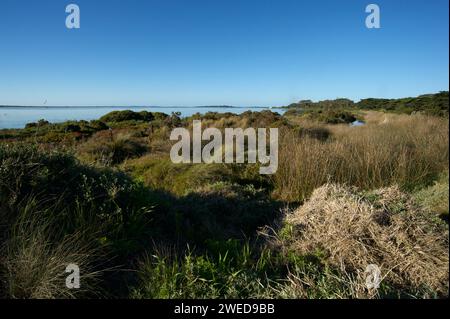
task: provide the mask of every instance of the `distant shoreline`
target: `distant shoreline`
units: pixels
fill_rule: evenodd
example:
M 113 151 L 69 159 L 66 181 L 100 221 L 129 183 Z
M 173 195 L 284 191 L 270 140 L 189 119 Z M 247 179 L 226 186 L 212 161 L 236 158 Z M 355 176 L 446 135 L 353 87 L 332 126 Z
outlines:
M 21 105 L 0 105 L 0 108 L 127 108 L 131 109 L 142 108 L 163 108 L 161 109 L 170 108 L 231 108 L 229 109 L 238 108 L 259 108 L 263 109 L 274 108 L 284 108 L 281 106 L 234 106 L 222 105 L 224 106 L 217 105 L 209 106 L 205 105 L 201 106 L 106 106 L 108 105 L 100 106 L 39 106 L 33 105 L 29 106 Z

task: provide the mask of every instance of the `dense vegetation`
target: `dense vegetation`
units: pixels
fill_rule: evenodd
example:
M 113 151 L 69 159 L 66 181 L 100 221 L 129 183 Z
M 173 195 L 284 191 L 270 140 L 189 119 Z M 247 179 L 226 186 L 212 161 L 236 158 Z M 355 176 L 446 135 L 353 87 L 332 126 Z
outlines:
M 342 109 L 365 110 L 373 110 L 388 111 L 409 114 L 417 112 L 430 115 L 448 117 L 449 111 L 449 91 L 444 91 L 434 94 L 428 94 L 415 97 L 396 99 L 385 99 L 373 98 L 363 99 L 356 103 L 348 99 L 343 99 L 327 100 L 315 102 L 308 100 L 304 100 L 289 105 L 288 108 L 293 109 L 302 109 L 306 110 L 313 109 L 320 110 L 329 109 L 338 110 Z
M 408 115 L 358 110 L 349 100 L 340 100 L 341 105 L 352 110 L 311 109 L 307 112 L 289 111 L 284 116 L 268 111 L 236 114 L 211 112 L 182 119 L 179 114 L 123 111 L 110 113 L 95 121 L 75 121 L 53 124 L 44 120 L 27 125 L 23 130 L 0 130 L 0 298 L 116 297 L 143 298 L 399 298 L 448 297 L 448 141 L 449 125 L 447 119 L 421 114 Z M 202 119 L 202 127 L 215 127 L 223 130 L 227 127 L 278 127 L 280 131 L 279 166 L 275 175 L 259 175 L 257 164 L 173 164 L 168 156 L 171 146 L 169 136 L 172 128 L 181 126 L 191 129 L 193 119 Z M 379 264 L 385 277 L 378 290 L 365 288 L 364 269 L 370 263 Z M 65 289 L 65 265 L 76 262 L 82 270 L 82 290 Z M 347 125 L 357 118 L 367 123 L 357 127 Z
M 449 111 L 449 91 L 445 91 L 435 94 L 422 95 L 414 98 L 390 99 L 364 99 L 357 103 L 357 106 L 363 109 L 373 109 L 393 111 L 410 114 L 414 112 L 419 112 L 432 115 L 448 117 Z

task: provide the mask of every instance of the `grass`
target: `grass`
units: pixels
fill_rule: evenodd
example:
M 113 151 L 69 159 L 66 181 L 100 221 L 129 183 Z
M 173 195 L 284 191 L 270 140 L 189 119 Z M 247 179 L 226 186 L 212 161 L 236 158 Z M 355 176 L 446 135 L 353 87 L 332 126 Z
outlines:
M 308 198 L 314 189 L 328 182 L 332 182 L 356 186 L 368 190 L 397 184 L 404 190 L 410 191 L 430 185 L 448 166 L 448 121 L 442 119 L 418 116 L 396 116 L 387 123 L 377 124 L 369 124 L 359 127 L 337 126 L 324 126 L 332 133 L 331 137 L 323 141 L 317 139 L 305 137 L 295 132 L 288 132 L 282 135 L 279 154 L 279 168 L 274 177 L 275 193 L 276 198 L 288 201 L 302 201 Z
M 98 132 L 86 142 L 81 145 L 77 150 L 80 158 L 87 162 L 96 163 L 106 166 L 118 164 L 128 159 L 139 157 L 146 153 L 147 149 L 146 145 L 142 143 L 139 139 L 135 138 L 129 134 L 120 133 L 116 134 L 111 131 L 107 135 L 103 132 Z
M 255 263 L 250 256 L 250 248 L 246 243 L 239 251 L 229 250 L 215 256 L 205 255 L 194 255 L 189 249 L 181 259 L 165 254 L 159 254 L 145 257 L 140 263 L 139 274 L 140 284 L 132 293 L 133 298 L 161 298 L 165 299 L 184 298 L 257 298 L 264 294 L 264 285 L 260 282 L 262 257 Z
M 402 287 L 401 293 L 431 297 L 438 295 L 444 296 L 448 294 L 448 265 L 449 261 L 448 248 L 448 225 L 436 219 L 427 211 L 421 210 L 408 195 L 403 193 L 396 187 L 385 188 L 367 193 L 360 193 L 354 189 L 332 184 L 327 184 L 315 190 L 309 200 L 301 207 L 285 216 L 285 223 L 289 228 L 288 235 L 278 237 L 274 244 L 287 253 L 295 252 L 296 255 L 305 255 L 320 249 L 327 263 L 355 280 L 360 286 L 364 286 L 364 280 L 358 277 L 364 276 L 364 269 L 371 264 L 376 264 L 382 269 L 383 281 L 391 287 Z M 363 287 L 354 286 L 355 297 L 370 296 L 370 292 Z
M 441 174 L 438 180 L 435 181 L 434 184 L 426 188 L 422 189 L 414 194 L 415 200 L 426 209 L 440 216 L 448 221 L 449 209 L 449 177 L 448 171 Z
M 183 119 L 176 114 L 116 112 L 103 117 L 101 121 L 83 121 L 54 124 L 41 121 L 21 130 L 0 131 L 0 298 L 86 298 L 109 297 L 134 298 L 448 298 L 448 121 L 439 117 L 359 111 L 352 106 L 344 117 L 337 111 L 316 112 L 313 117 L 294 111 L 284 116 L 269 111 L 238 114 L 212 112 Z M 168 157 L 171 145 L 168 138 L 172 127 L 181 126 L 191 129 L 192 119 L 201 119 L 204 127 L 280 127 L 279 168 L 273 176 L 260 176 L 257 164 L 173 164 Z M 82 290 L 66 290 L 64 268 L 69 263 L 80 264 L 83 273 Z M 379 264 L 385 276 L 380 288 L 374 292 L 365 286 L 364 269 L 370 263 Z M 349 127 L 347 115 L 363 117 L 365 126 Z
M 95 297 L 99 291 L 98 283 L 101 273 L 97 265 L 100 253 L 99 248 L 93 242 L 95 234 L 91 225 L 86 225 L 72 233 L 57 233 L 58 227 L 53 218 L 43 216 L 52 216 L 58 212 L 49 208 L 40 208 L 35 199 L 30 198 L 14 210 L 14 222 L 2 233 L 3 243 L 0 248 L 2 259 L 0 265 L 0 271 L 3 284 L 0 290 L 0 294 L 3 298 L 32 299 L 75 298 L 86 296 Z M 83 282 L 79 289 L 71 290 L 65 286 L 66 275 L 65 270 L 69 264 L 76 264 L 82 270 Z

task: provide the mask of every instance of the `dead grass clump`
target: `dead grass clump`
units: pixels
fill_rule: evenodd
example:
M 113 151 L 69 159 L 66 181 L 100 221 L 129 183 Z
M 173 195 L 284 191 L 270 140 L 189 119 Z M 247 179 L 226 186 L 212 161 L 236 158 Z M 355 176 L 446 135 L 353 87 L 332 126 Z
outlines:
M 285 220 L 292 228 L 293 232 L 289 239 L 282 239 L 282 248 L 303 255 L 322 249 L 326 253 L 328 262 L 345 273 L 358 274 L 359 279 L 364 280 L 364 271 L 369 264 L 376 264 L 381 269 L 383 281 L 402 291 L 416 291 L 425 289 L 440 296 L 448 296 L 449 264 L 448 237 L 448 229 L 444 223 L 434 220 L 430 214 L 418 208 L 408 196 L 399 191 L 397 187 L 384 188 L 368 194 L 359 194 L 353 189 L 333 184 L 327 184 L 314 191 L 309 201 L 292 213 L 287 215 Z

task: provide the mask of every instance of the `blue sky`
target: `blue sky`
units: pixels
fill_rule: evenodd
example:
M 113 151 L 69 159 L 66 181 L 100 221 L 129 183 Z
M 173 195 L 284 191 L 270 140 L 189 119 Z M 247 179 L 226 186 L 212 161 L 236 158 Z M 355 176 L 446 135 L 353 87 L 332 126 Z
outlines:
M 402 97 L 447 90 L 449 86 L 448 0 L 329 0 L 311 1 L 291 0 L 88 0 L 0 0 L 0 104 L 23 105 L 42 105 L 46 99 L 48 105 L 186 105 L 285 105 L 304 98 L 313 100 L 346 97 L 356 100 L 368 97 Z M 365 6 L 374 2 L 381 7 L 381 29 L 366 29 L 365 24 Z M 69 30 L 65 26 L 65 6 L 71 3 L 79 4 L 81 12 L 81 28 Z

